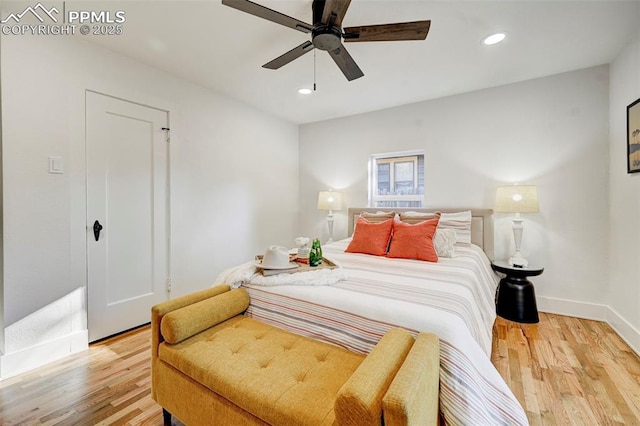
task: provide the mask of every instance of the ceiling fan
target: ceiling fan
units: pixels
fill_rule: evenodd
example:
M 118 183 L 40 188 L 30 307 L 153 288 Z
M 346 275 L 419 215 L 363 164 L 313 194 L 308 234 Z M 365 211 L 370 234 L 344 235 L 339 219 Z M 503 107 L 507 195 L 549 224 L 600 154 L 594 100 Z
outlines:
M 351 0 L 313 0 L 312 7 L 313 25 L 307 23 L 247 0 L 221 0 L 223 4 L 253 15 L 311 35 L 311 41 L 307 41 L 264 65 L 264 68 L 277 69 L 289 63 L 316 48 L 327 51 L 349 81 L 362 77 L 364 74 L 345 48 L 342 42 L 397 41 L 410 40 L 425 40 L 430 27 L 430 20 L 400 23 L 351 27 L 342 28 L 342 21 L 347 11 Z

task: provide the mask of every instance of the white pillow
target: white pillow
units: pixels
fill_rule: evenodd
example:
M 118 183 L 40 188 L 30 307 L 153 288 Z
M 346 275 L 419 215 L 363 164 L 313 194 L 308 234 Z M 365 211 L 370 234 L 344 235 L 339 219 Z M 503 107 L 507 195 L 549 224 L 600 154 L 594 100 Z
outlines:
M 438 257 L 445 258 L 451 258 L 455 257 L 456 230 L 451 229 L 436 229 L 433 240 L 434 246 Z
M 382 211 L 378 211 L 374 213 L 362 212 L 359 216 L 365 218 L 368 222 L 373 223 L 378 223 L 396 217 L 396 213 L 393 211 L 388 212 Z
M 408 211 L 399 212 L 401 216 L 416 217 L 427 217 L 432 218 L 435 216 L 441 215 L 437 212 L 426 212 Z
M 411 211 L 406 211 L 408 212 L 403 212 L 399 213 L 399 220 L 403 222 L 411 224 L 416 224 L 428 220 L 438 218 L 440 217 L 440 213 L 436 212 L 431 213 L 427 213 Z
M 455 230 L 456 243 L 460 245 L 467 246 L 471 245 L 471 223 L 472 221 L 471 210 L 453 213 L 441 213 L 440 219 L 438 225 L 438 229 L 451 229 Z

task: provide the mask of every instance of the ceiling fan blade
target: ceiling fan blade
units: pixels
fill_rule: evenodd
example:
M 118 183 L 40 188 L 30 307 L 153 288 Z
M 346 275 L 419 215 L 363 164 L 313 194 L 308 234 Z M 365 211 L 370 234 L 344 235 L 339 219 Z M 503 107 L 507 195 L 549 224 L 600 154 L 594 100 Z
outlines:
M 340 28 L 344 17 L 350 4 L 350 0 L 326 0 L 325 3 L 321 21 L 322 23 L 327 24 L 329 23 L 332 15 L 335 15 L 335 19 L 331 24 L 339 28 Z
M 263 68 L 274 69 L 278 69 L 283 66 L 296 59 L 308 52 L 314 49 L 313 44 L 309 41 L 307 41 L 282 55 L 262 66 Z
M 350 42 L 390 41 L 415 40 L 424 40 L 427 36 L 430 26 L 431 20 L 419 21 L 402 23 L 374 25 L 344 28 L 344 42 Z
M 222 0 L 222 4 L 261 18 L 292 28 L 305 33 L 311 33 L 313 26 L 304 22 L 288 16 L 281 13 L 265 7 L 247 0 Z
M 362 77 L 364 74 L 355 62 L 343 45 L 341 44 L 338 48 L 328 51 L 329 55 L 330 55 L 341 70 L 345 76 L 349 81 Z

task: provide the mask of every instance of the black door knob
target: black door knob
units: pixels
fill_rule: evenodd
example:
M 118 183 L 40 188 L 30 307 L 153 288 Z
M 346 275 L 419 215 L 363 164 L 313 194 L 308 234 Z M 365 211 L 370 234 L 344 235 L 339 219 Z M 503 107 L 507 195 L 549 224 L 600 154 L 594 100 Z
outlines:
M 98 222 L 100 221 L 96 220 L 93 225 L 93 229 L 95 240 L 97 241 L 99 240 L 100 232 L 103 228 L 103 226 Z

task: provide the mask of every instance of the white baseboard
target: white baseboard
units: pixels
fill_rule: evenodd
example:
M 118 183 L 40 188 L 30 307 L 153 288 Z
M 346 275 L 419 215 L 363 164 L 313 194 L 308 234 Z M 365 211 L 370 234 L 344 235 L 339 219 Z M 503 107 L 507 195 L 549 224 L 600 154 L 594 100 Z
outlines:
M 601 321 L 608 323 L 619 336 L 640 356 L 640 331 L 631 324 L 610 307 L 606 305 L 572 301 L 563 299 L 552 298 L 541 296 L 536 296 L 539 311 L 550 313 L 594 320 Z
M 609 308 L 607 320 L 606 321 L 627 344 L 640 356 L 640 331 L 622 317 L 615 311 L 613 309 Z
M 600 304 L 595 304 L 541 296 L 536 296 L 538 310 L 542 312 L 550 313 L 581 318 L 602 321 L 607 321 L 607 314 L 609 310 L 608 306 Z
M 1 371 L 0 380 L 8 378 L 44 365 L 63 358 L 74 353 L 79 352 L 88 348 L 88 330 L 82 330 L 65 336 L 11 353 L 6 354 L 1 357 Z

